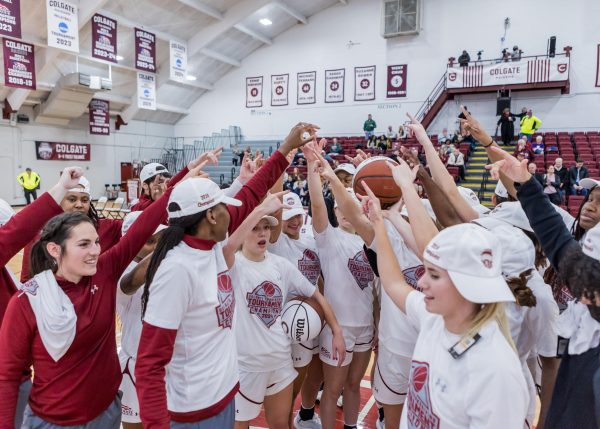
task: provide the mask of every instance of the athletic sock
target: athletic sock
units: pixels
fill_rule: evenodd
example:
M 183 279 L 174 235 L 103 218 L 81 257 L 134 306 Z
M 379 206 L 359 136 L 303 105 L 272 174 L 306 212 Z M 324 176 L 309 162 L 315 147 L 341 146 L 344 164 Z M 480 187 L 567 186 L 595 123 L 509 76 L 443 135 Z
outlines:
M 308 421 L 313 419 L 314 415 L 314 406 L 310 408 L 305 408 L 302 404 L 299 413 L 300 420 L 304 421 Z
M 383 407 L 379 408 L 378 407 L 379 421 L 383 422 L 384 420 L 384 411 Z
M 357 429 L 357 426 L 355 425 L 350 425 L 344 424 L 344 429 Z

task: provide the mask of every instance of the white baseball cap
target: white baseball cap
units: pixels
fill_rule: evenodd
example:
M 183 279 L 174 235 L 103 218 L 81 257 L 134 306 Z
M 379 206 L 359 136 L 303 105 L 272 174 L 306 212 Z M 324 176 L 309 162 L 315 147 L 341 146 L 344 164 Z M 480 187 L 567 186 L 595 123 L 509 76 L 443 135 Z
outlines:
M 157 163 L 150 163 L 145 165 L 142 169 L 140 173 L 140 178 L 142 182 L 146 182 L 147 180 L 152 178 L 158 175 L 170 175 L 170 174 L 166 167 L 161 164 Z
M 582 246 L 583 252 L 588 256 L 600 261 L 600 224 L 587 231 L 584 238 Z
M 477 219 L 476 223 L 488 229 L 493 229 L 499 222 L 511 225 L 530 232 L 534 232 L 526 215 L 519 202 L 506 201 L 498 205 L 486 216 L 481 217 Z
M 0 226 L 6 224 L 15 213 L 13 209 L 10 204 L 8 204 L 5 200 L 1 199 L 0 200 Z
M 267 221 L 271 227 L 276 226 L 280 223 L 278 221 L 275 217 L 268 215 L 266 215 L 262 217 L 261 220 L 267 220 Z
M 68 192 L 75 192 L 84 193 L 88 195 L 92 194 L 91 193 L 91 188 L 89 180 L 83 176 L 81 176 L 77 187 L 69 189 Z
M 347 192 L 358 205 L 360 205 L 360 202 L 353 189 L 351 188 L 345 188 L 345 189 Z M 338 205 L 337 198 L 334 202 L 334 209 L 338 207 Z
M 478 197 L 474 191 L 468 188 L 460 186 L 456 186 L 460 194 L 467 203 L 480 214 L 486 214 L 490 212 L 490 209 L 482 205 Z
M 299 196 L 293 192 L 289 192 L 283 196 L 283 203 L 291 207 L 283 209 L 282 214 L 282 220 L 286 221 L 297 215 L 304 215 L 305 211 Z
M 473 224 L 461 224 L 444 229 L 433 238 L 427 246 L 423 255 L 425 260 L 446 270 L 460 294 L 469 301 L 475 303 L 514 302 L 515 298 L 502 275 L 502 253 L 501 248 L 495 236 L 485 229 Z
M 600 185 L 600 181 L 590 178 L 585 178 L 581 180 L 580 179 L 579 185 L 588 190 Z
M 133 211 L 126 215 L 123 221 L 121 231 L 122 237 L 126 234 L 129 229 L 142 213 L 142 211 Z M 153 235 L 167 228 L 167 226 L 161 223 L 156 229 Z
M 193 215 L 199 213 L 215 206 L 221 203 L 237 206 L 242 206 L 242 201 L 226 196 L 216 183 L 208 179 L 202 178 L 191 178 L 177 185 L 173 190 L 170 196 L 167 211 L 170 219 Z
M 433 220 L 437 220 L 435 213 L 429 200 L 421 198 L 420 200 L 421 202 L 425 208 L 428 214 Z M 404 205 L 400 213 L 402 216 L 409 217 L 408 212 L 406 205 Z
M 532 241 L 526 236 L 522 230 L 509 225 L 504 224 L 497 227 L 490 231 L 496 238 L 500 244 L 502 251 L 502 264 L 501 268 L 504 278 L 518 277 L 521 273 L 530 269 L 535 269 L 535 249 Z
M 343 171 L 353 176 L 354 176 L 356 172 L 356 168 L 352 164 L 346 163 L 344 163 L 339 165 L 334 169 L 334 173 L 336 173 L 339 171 Z

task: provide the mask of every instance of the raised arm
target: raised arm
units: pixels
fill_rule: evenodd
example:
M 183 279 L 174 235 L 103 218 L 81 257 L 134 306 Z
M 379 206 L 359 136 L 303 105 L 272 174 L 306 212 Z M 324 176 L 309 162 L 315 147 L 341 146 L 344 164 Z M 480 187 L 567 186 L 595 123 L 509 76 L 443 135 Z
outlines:
M 418 247 L 410 225 L 401 215 L 401 208 L 403 205 L 402 199 L 389 209 L 383 211 L 383 217 L 389 221 L 398 232 L 409 249 L 422 261 L 422 254 L 419 254 Z
M 426 192 L 434 212 L 438 221 L 443 227 L 447 227 L 459 224 L 464 222 L 460 215 L 448 198 L 446 193 L 442 189 L 431 177 L 424 167 L 420 166 L 416 176 L 421 182 Z
M 122 277 L 119 282 L 119 286 L 124 294 L 129 295 L 133 295 L 139 288 L 143 286 L 145 282 L 146 274 L 148 267 L 152 258 L 152 253 L 150 253 L 131 271 Z
M 327 227 L 329 223 L 327 210 L 324 199 L 322 190 L 322 186 L 319 171 L 321 167 L 321 163 L 317 161 L 308 162 L 307 175 L 308 173 L 308 186 L 310 195 L 312 223 L 313 228 L 316 233 L 322 233 Z

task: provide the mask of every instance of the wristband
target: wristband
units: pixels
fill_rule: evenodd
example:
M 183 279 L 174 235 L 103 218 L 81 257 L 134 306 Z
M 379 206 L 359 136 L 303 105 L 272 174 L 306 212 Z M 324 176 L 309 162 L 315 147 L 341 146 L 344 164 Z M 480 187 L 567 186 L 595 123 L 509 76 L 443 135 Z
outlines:
M 483 147 L 486 148 L 490 147 L 494 142 L 493 138 L 491 138 L 491 140 L 489 144 L 488 145 L 484 145 L 482 144 Z

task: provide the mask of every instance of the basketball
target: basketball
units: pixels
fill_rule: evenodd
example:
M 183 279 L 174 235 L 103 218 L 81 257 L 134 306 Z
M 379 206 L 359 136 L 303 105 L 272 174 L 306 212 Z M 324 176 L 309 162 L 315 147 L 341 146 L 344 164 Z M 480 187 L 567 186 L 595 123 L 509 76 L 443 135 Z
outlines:
M 287 302 L 281 314 L 281 321 L 284 332 L 288 335 L 293 343 L 299 343 L 311 340 L 317 337 L 320 333 L 324 325 L 324 316 L 323 311 L 319 303 L 313 297 L 294 297 Z
M 392 174 L 386 162 L 397 163 L 388 157 L 380 156 L 376 156 L 366 160 L 359 164 L 353 179 L 353 189 L 355 193 L 365 196 L 366 192 L 362 185 L 362 180 L 366 183 L 382 204 L 394 204 L 401 198 L 402 194 L 401 190 L 396 184 L 393 178 Z

